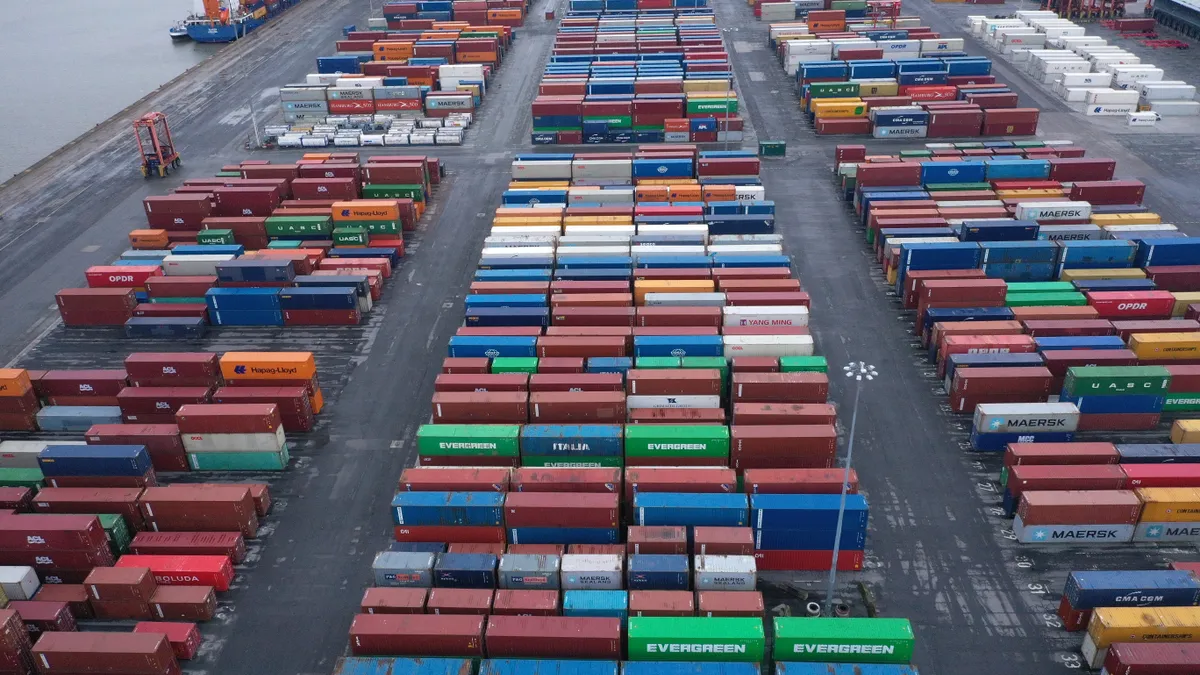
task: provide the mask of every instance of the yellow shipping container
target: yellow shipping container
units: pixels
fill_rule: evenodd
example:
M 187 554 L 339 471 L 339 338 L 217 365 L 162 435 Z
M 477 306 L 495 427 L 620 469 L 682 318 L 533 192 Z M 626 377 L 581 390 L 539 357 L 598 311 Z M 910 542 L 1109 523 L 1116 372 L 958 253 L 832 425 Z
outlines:
M 683 91 L 690 96 L 697 94 L 719 93 L 718 98 L 725 98 L 727 91 L 729 99 L 736 100 L 738 96 L 733 92 L 729 92 L 730 81 L 727 79 L 715 79 L 693 80 L 683 80 Z
M 1185 332 L 1183 333 L 1133 333 L 1128 340 L 1129 349 L 1136 355 L 1139 360 L 1166 360 L 1170 359 L 1179 360 L 1200 358 L 1200 332 Z
M 1058 198 L 1063 197 L 1064 193 L 1061 189 L 1026 189 L 1022 190 L 996 190 L 996 199 L 1011 198 Z
M 698 179 L 670 178 L 671 179 L 651 178 L 640 178 L 635 181 L 635 186 L 665 186 L 669 187 L 675 185 L 679 185 L 698 184 Z
M 1145 272 L 1140 269 L 1124 268 L 1109 268 L 1105 269 L 1069 269 L 1063 270 L 1060 276 L 1060 281 L 1091 280 L 1114 279 L 1139 279 L 1147 277 Z
M 1172 294 L 1176 300 L 1173 310 L 1172 317 L 1183 317 L 1185 314 L 1189 305 L 1200 303 L 1200 292 L 1173 292 Z
M 332 218 L 335 222 L 348 220 L 365 221 L 391 221 L 400 219 L 400 209 L 396 200 L 384 200 L 360 200 L 336 202 L 332 206 Z
M 634 296 L 636 305 L 644 305 L 646 293 L 709 293 L 714 292 L 714 282 L 710 280 L 635 280 L 634 285 Z
M 898 278 L 898 269 L 895 267 L 889 267 L 887 271 L 886 276 L 887 282 L 889 286 L 895 286 Z
M 1200 607 L 1105 607 L 1095 609 L 1087 630 L 1097 648 L 1103 649 L 1116 642 L 1200 642 Z
M 333 153 L 304 153 L 301 158 L 304 161 L 325 161 L 331 159 Z
M 1155 213 L 1119 213 L 1117 214 L 1094 214 L 1091 218 L 1091 223 L 1104 227 L 1110 225 L 1156 224 L 1160 224 L 1162 221 L 1160 216 Z
M 859 96 L 894 96 L 898 95 L 899 84 L 895 81 L 885 82 L 879 82 L 859 81 Z
M 0 397 L 22 397 L 33 387 L 27 370 L 23 369 L 16 369 L 4 368 L 0 370 Z
M 1200 442 L 1200 419 L 1194 419 L 1190 420 L 1176 420 L 1171 427 L 1170 436 L 1171 442 L 1176 444 Z
M 1200 522 L 1200 488 L 1138 488 L 1136 493 L 1143 503 L 1141 522 Z
M 865 103 L 857 99 L 846 102 L 840 99 L 816 99 L 811 102 L 810 107 L 816 118 L 830 119 L 835 118 L 860 118 L 865 117 L 867 113 Z
M 220 357 L 219 363 L 223 377 L 227 380 L 309 380 L 316 376 L 315 358 L 312 352 L 227 352 Z

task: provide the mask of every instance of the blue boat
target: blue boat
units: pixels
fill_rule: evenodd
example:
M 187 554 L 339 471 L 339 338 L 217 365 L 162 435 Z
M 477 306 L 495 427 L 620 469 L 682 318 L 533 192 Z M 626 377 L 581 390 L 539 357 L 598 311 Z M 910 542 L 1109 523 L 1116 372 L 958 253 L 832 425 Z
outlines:
M 244 37 L 288 8 L 296 4 L 301 0 L 197 0 L 197 11 L 168 31 L 173 40 L 184 38 L 183 32 L 194 41 L 204 43 L 228 43 Z

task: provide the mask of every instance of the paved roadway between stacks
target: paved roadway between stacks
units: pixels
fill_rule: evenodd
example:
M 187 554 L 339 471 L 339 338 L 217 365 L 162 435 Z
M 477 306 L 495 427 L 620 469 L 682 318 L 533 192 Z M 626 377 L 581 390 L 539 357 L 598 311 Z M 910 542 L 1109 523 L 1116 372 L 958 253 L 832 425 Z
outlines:
M 450 171 L 382 303 L 365 326 L 353 328 L 220 330 L 197 344 L 126 341 L 115 330 L 66 331 L 57 323 L 52 294 L 61 287 L 81 285 L 83 268 L 113 260 L 125 247 L 127 231 L 142 222 L 140 199 L 245 158 L 251 101 L 259 115 L 278 118 L 277 86 L 302 79 L 319 55 L 329 54 L 342 25 L 367 23 L 360 2 L 310 0 L 241 44 L 234 45 L 134 109 L 170 113 L 185 169 L 166 180 L 143 181 L 135 170 L 126 117 L 114 120 L 0 192 L 0 360 L 30 367 L 97 367 L 117 365 L 131 350 L 313 349 L 330 402 L 315 432 L 299 441 L 292 469 L 280 476 L 252 476 L 270 480 L 280 503 L 215 621 L 203 628 L 208 643 L 188 673 L 324 675 L 346 650 L 346 631 L 364 587 L 371 583 L 370 560 L 391 538 L 390 498 L 400 471 L 414 459 L 414 431 L 428 419 L 428 403 L 447 340 L 461 320 L 461 303 L 515 152 L 529 152 L 530 104 L 552 41 L 554 27 L 541 19 L 546 3 L 536 3 L 462 148 L 412 148 L 443 158 Z M 740 0 L 714 0 L 734 64 L 748 126 L 747 148 L 759 138 L 788 141 L 788 158 L 763 163 L 767 195 L 777 203 L 779 229 L 813 302 L 813 335 L 835 370 L 849 359 L 865 359 L 884 374 L 864 391 L 855 462 L 873 509 L 867 571 L 841 577 L 846 594 L 857 579 L 872 591 L 881 615 L 910 617 L 917 631 L 916 663 L 929 675 L 997 675 L 1054 673 L 1069 668 L 1080 639 L 1054 628 L 1053 611 L 1066 570 L 1090 567 L 1133 569 L 1196 556 L 1194 550 L 1138 547 L 1123 552 L 1019 549 L 1001 533 L 1006 523 L 994 515 L 996 458 L 970 456 L 960 448 L 968 422 L 946 414 L 944 393 L 910 343 L 911 316 L 902 316 L 886 289 L 844 204 L 838 201 L 829 174 L 834 144 L 867 139 L 816 138 L 799 116 L 793 86 L 766 46 L 766 29 Z M 1074 114 L 1010 66 L 999 62 L 994 72 L 1021 94 L 1022 102 L 1043 108 L 1042 138 L 1070 138 L 1086 145 L 1090 155 L 1117 158 L 1120 176 L 1137 176 L 1150 184 L 1147 201 L 1167 219 L 1194 233 L 1199 198 L 1192 186 L 1200 160 L 1196 136 L 1140 131 Z M 910 0 L 905 7 L 948 38 L 960 36 L 961 17 L 975 13 L 1000 14 L 1024 7 L 934 5 L 925 0 Z M 824 593 L 822 574 L 770 575 L 772 590 Z M 1200 68 L 1173 53 L 1163 56 L 1168 78 L 1200 82 Z M 853 395 L 835 375 L 832 396 L 841 404 Z M 253 156 L 288 161 L 299 152 L 265 150 Z M 875 142 L 872 147 L 906 148 L 920 145 Z M 968 52 L 987 53 L 968 37 Z

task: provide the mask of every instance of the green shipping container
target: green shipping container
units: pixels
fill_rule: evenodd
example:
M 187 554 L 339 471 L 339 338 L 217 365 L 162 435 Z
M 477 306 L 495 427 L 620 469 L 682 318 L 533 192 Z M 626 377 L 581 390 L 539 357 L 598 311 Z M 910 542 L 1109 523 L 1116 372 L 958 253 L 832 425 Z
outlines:
M 633 661 L 713 661 L 762 662 L 765 654 L 765 639 L 763 622 L 760 618 L 740 617 L 629 617 L 628 622 L 628 658 Z
M 1175 393 L 1167 394 L 1166 399 L 1166 403 L 1163 409 L 1165 411 L 1200 411 L 1200 392 L 1192 392 L 1190 393 Z
M 632 116 L 626 116 L 617 115 L 613 116 L 586 116 L 582 118 L 585 123 L 592 122 L 600 122 L 608 124 L 610 127 L 629 128 L 632 126 Z
M 625 442 L 625 456 L 630 457 L 728 457 L 730 444 L 728 427 L 716 425 L 630 425 L 626 427 Z
M 863 10 L 867 9 L 867 3 L 863 0 L 833 0 L 831 3 L 831 10 L 846 10 L 848 11 Z
M 1064 391 L 1071 396 L 1123 395 L 1130 394 L 1158 396 L 1166 394 L 1169 390 L 1171 374 L 1164 366 L 1134 366 L 1100 367 L 1069 367 L 1064 383 Z
M 338 227 L 333 230 L 333 240 L 336 245 L 365 245 L 369 242 L 368 229 L 361 227 Z
M 535 357 L 497 357 L 492 360 L 490 367 L 490 373 L 524 373 L 533 374 L 537 372 L 538 364 L 538 359 Z
M 1007 284 L 1007 294 L 1036 293 L 1048 293 L 1065 292 L 1074 293 L 1078 291 L 1072 282 L 1058 281 L 1056 282 L 1020 282 Z
M 786 356 L 780 358 L 780 368 L 781 372 L 816 372 L 827 373 L 828 369 L 826 357 L 821 356 Z
M 413 184 L 367 184 L 362 187 L 363 199 L 412 199 L 416 201 L 424 201 L 425 197 L 424 186 Z
M 1009 468 L 1010 467 L 1006 466 L 1002 468 L 999 479 L 1001 486 L 1006 487 L 1008 478 L 1010 474 L 1009 472 Z
M 828 98 L 850 98 L 859 96 L 860 90 L 860 85 L 856 82 L 814 82 L 809 85 L 809 94 L 811 99 Z
M 272 216 L 266 218 L 265 224 L 267 236 L 321 235 L 329 235 L 332 231 L 332 219 L 328 216 Z
M 520 425 L 456 425 L 426 424 L 419 427 L 416 434 L 418 454 L 425 456 L 466 456 L 515 457 L 519 456 Z
M 189 464 L 193 470 L 250 471 L 280 471 L 286 469 L 291 456 L 286 446 L 280 452 L 213 452 L 187 453 Z
M 1009 307 L 1040 306 L 1083 306 L 1087 304 L 1086 298 L 1082 293 L 1054 292 L 1050 293 L 1030 293 L 1006 294 L 1005 305 Z
M 549 468 L 619 468 L 624 466 L 623 456 L 602 456 L 573 459 L 556 456 L 521 456 L 521 466 L 526 467 Z
M 24 487 L 39 488 L 45 486 L 44 477 L 40 469 L 34 468 L 0 468 L 0 486 L 7 487 Z
M 214 173 L 214 177 L 221 178 L 241 178 L 241 171 L 223 171 L 215 174 Z
M 231 245 L 236 244 L 233 231 L 228 229 L 208 229 L 197 232 L 197 243 L 204 245 Z
M 706 113 L 738 113 L 738 100 L 735 96 L 728 99 L 722 98 L 715 98 L 693 99 L 688 100 L 686 106 L 686 111 L 689 116 L 702 116 Z
M 1045 147 L 1045 143 L 1040 141 L 1017 141 L 1013 143 L 1014 147 L 1019 148 L 1036 148 Z
M 104 530 L 113 553 L 120 556 L 128 551 L 132 536 L 129 527 L 123 516 L 119 514 L 96 514 L 99 519 Z
M 377 221 L 355 220 L 339 221 L 336 224 L 338 228 L 359 228 L 364 229 L 370 234 L 398 234 L 402 232 L 402 222 L 398 220 L 383 220 Z
M 914 635 L 909 620 L 892 618 L 793 618 L 775 617 L 774 622 L 775 645 L 773 654 L 775 661 L 802 661 L 856 663 L 911 663 L 914 645 Z
M 206 301 L 204 297 L 171 297 L 169 298 L 155 298 L 151 299 L 151 304 L 205 304 Z
M 291 249 L 300 249 L 303 242 L 294 240 L 276 240 L 268 243 L 268 249 L 280 249 L 284 250 Z
M 682 367 L 681 357 L 635 357 L 634 367 L 638 369 L 676 369 Z
M 926 158 L 934 156 L 931 150 L 904 150 L 899 153 L 900 158 Z
M 759 157 L 781 157 L 786 155 L 786 141 L 760 141 L 758 153 Z

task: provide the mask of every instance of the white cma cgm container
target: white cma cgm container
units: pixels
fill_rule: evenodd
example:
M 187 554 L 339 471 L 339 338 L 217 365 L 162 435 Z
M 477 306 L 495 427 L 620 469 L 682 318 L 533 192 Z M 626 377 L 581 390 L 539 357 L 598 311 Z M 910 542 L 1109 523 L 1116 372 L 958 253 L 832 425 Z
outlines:
M 811 335 L 727 335 L 722 337 L 724 358 L 747 357 L 759 357 L 810 356 L 814 354 L 814 343 Z
M 40 582 L 33 568 L 29 566 L 0 566 L 0 588 L 10 601 L 23 601 L 32 599 L 40 587 Z
M 780 306 L 758 306 L 748 305 L 723 307 L 723 326 L 754 326 L 785 327 L 804 326 L 808 325 L 808 308 L 802 305 Z
M 164 258 L 161 264 L 165 276 L 216 276 L 216 268 L 219 264 L 233 260 L 236 256 L 229 254 L 216 255 L 207 254 L 203 255 L 171 255 Z
M 282 428 L 278 428 L 275 433 L 189 433 L 181 434 L 183 445 L 186 451 L 191 453 L 204 452 L 278 452 L 285 444 L 285 435 Z
M 621 590 L 623 586 L 623 556 L 615 555 L 597 555 L 567 554 L 561 558 L 561 586 L 563 590 Z
M 696 591 L 755 591 L 757 581 L 756 564 L 753 556 L 745 555 L 697 555 L 695 559 L 694 578 L 694 587 Z

